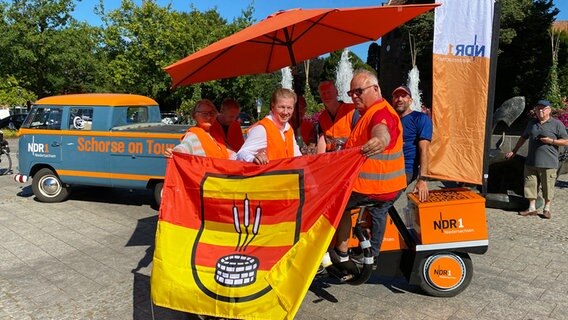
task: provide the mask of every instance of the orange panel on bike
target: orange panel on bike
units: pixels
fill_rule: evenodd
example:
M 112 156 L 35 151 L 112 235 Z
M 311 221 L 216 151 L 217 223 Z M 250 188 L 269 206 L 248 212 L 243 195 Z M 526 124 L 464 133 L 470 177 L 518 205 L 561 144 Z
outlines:
M 406 249 L 407 247 L 404 241 L 400 235 L 396 226 L 393 222 L 390 216 L 387 216 L 385 231 L 382 243 L 380 249 L 381 252 L 388 251 Z
M 414 227 L 420 244 L 427 244 L 479 240 L 486 240 L 488 236 L 486 220 L 485 199 L 478 194 L 473 192 L 468 189 L 459 188 L 457 189 L 431 190 L 427 201 L 423 202 L 419 201 L 416 195 L 411 193 L 407 194 L 408 198 L 411 203 L 410 209 L 414 222 Z
M 390 251 L 395 250 L 406 249 L 407 247 L 399 233 L 398 230 L 389 216 L 387 216 L 385 231 L 382 244 L 381 245 L 380 251 Z M 355 235 L 351 232 L 349 243 L 349 248 L 357 247 L 359 246 L 359 242 Z M 357 216 L 358 209 L 352 211 L 352 226 L 355 226 L 357 223 Z M 370 234 L 370 227 L 371 223 L 366 221 L 362 224 L 363 229 L 368 228 Z M 369 216 L 365 213 L 365 219 Z

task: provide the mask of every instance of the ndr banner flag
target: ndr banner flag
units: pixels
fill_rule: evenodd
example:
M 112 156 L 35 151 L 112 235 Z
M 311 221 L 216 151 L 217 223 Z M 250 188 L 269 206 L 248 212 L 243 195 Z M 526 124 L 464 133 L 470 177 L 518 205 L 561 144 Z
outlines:
M 175 154 L 168 166 L 158 224 L 151 280 L 151 293 L 153 302 L 158 305 L 192 313 L 228 318 L 259 319 L 292 319 L 298 310 L 333 235 L 351 191 L 353 181 L 364 159 L 358 148 L 335 153 L 278 160 L 262 166 L 243 162 Z
M 435 9 L 433 65 L 433 136 L 429 150 L 429 159 L 428 176 L 439 179 L 481 184 L 483 172 L 484 146 L 487 116 L 492 29 L 494 0 L 438 0 L 442 5 Z

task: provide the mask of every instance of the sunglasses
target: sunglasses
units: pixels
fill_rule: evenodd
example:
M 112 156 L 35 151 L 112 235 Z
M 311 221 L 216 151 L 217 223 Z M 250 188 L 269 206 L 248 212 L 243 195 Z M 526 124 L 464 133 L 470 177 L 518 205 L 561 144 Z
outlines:
M 216 112 L 212 111 L 198 111 L 195 113 L 199 114 L 203 116 L 207 116 L 211 117 L 216 115 Z
M 350 97 L 355 96 L 353 95 L 361 96 L 366 89 L 376 86 L 374 85 L 370 85 L 370 86 L 363 88 L 358 88 L 347 91 L 347 95 Z

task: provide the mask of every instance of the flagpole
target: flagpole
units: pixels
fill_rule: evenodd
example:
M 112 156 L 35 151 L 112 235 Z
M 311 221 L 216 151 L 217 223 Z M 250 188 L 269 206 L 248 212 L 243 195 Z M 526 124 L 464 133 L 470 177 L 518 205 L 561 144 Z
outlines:
M 501 6 L 498 1 L 494 2 L 493 24 L 492 28 L 491 51 L 490 68 L 488 90 L 486 125 L 483 165 L 482 192 L 484 198 L 487 194 L 487 190 L 489 159 L 489 150 L 491 145 L 492 131 L 492 127 L 494 108 L 495 88 L 497 67 L 497 63 L 499 39 L 500 26 Z

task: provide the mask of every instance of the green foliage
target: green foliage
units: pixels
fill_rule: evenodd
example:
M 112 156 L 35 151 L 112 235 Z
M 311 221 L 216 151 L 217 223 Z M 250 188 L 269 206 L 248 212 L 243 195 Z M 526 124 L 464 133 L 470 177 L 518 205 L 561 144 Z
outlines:
M 556 109 L 563 109 L 562 97 L 560 93 L 558 74 L 558 61 L 559 39 L 559 34 L 555 34 L 552 30 L 550 32 L 551 50 L 552 65 L 551 65 L 545 88 L 545 95 L 547 99 L 551 102 L 553 110 Z
M 323 105 L 317 103 L 309 87 L 304 88 L 304 96 L 307 105 L 306 116 L 311 116 L 315 113 L 319 112 L 323 109 L 322 107 Z
M 558 66 L 558 80 L 560 95 L 565 98 L 568 97 L 568 34 L 566 31 L 560 32 L 559 43 Z
M 30 0 L 0 1 L 0 79 L 0 103 L 14 105 L 48 95 L 81 92 L 123 92 L 143 94 L 156 99 L 164 110 L 177 110 L 186 113 L 200 97 L 211 99 L 218 106 L 225 97 L 233 97 L 240 103 L 243 111 L 257 117 L 255 100 L 260 98 L 263 102 L 261 116 L 268 112 L 271 92 L 279 86 L 280 73 L 238 77 L 172 89 L 170 77 L 164 72 L 163 68 L 213 43 L 254 23 L 254 2 L 230 23 L 222 18 L 217 9 L 202 12 L 191 6 L 184 12 L 174 11 L 170 5 L 161 6 L 157 0 L 122 0 L 117 9 L 106 12 L 102 0 L 96 10 L 103 23 L 101 27 L 75 21 L 71 15 L 78 0 Z M 529 106 L 544 94 L 552 100 L 568 95 L 568 36 L 565 32 L 560 35 L 558 58 L 556 62 L 551 59 L 548 31 L 558 12 L 553 6 L 552 0 L 498 0 L 501 5 L 501 20 L 496 96 L 495 105 L 515 95 L 525 95 Z M 408 34 L 416 38 L 417 61 L 421 74 L 421 88 L 430 93 L 434 13 L 430 12 L 415 19 L 398 29 L 402 40 L 401 46 L 408 46 Z M 342 50 L 310 60 L 308 86 L 305 86 L 306 71 L 301 63 L 294 68 L 296 91 L 308 99 L 308 114 L 317 111 L 319 98 L 317 88 L 321 80 L 334 79 Z M 377 71 L 380 63 L 380 47 L 374 43 L 369 46 L 367 65 L 351 52 L 350 57 L 354 69 L 363 68 Z M 410 55 L 402 54 L 397 62 L 405 74 L 412 66 Z M 432 2 L 422 0 L 415 3 Z M 401 52 L 409 52 L 406 47 Z
M 503 2 L 503 6 L 509 5 L 521 12 L 510 16 L 516 17 L 517 20 L 509 21 L 510 25 L 504 27 L 515 28 L 516 35 L 508 44 L 500 43 L 501 54 L 499 55 L 496 90 L 496 105 L 513 96 L 521 95 L 526 97 L 527 106 L 531 106 L 544 95 L 544 87 L 552 62 L 550 48 L 550 39 L 548 33 L 551 25 L 559 10 L 553 8 L 552 0 L 537 0 L 533 2 L 524 0 L 517 3 L 507 1 Z
M 12 75 L 22 83 L 26 89 L 33 91 L 37 96 L 41 96 L 80 91 L 93 89 L 94 83 L 94 71 L 98 65 L 98 60 L 93 57 L 96 40 L 96 28 L 83 24 L 78 23 L 70 16 L 75 5 L 73 0 L 55 0 L 51 1 L 37 0 L 22 0 L 2 3 L 0 13 L 2 17 L 0 24 L 0 47 L 3 53 L 0 57 L 0 76 Z
M 12 138 L 16 138 L 18 135 L 18 130 L 12 130 L 5 128 L 3 129 L 2 130 L 3 134 L 5 139 Z
M 370 66 L 377 74 L 379 73 L 380 63 L 380 50 L 381 46 L 375 42 L 372 42 L 369 46 L 367 55 L 367 59 L 366 64 Z
M 9 76 L 6 78 L 0 78 L 0 105 L 6 105 L 11 107 L 18 106 L 25 106 L 27 101 L 34 101 L 38 98 L 34 93 L 24 88 L 19 84 L 17 79 L 13 76 Z

